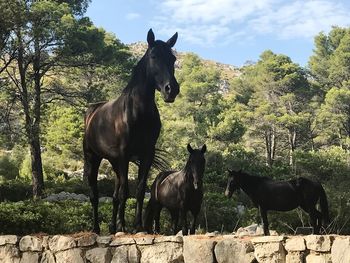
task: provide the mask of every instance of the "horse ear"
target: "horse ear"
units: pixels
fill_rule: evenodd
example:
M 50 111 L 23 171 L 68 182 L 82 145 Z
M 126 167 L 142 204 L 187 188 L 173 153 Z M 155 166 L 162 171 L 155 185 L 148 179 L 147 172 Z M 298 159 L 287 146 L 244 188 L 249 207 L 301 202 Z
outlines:
M 193 149 L 189 143 L 188 142 L 187 149 L 189 153 L 192 153 L 193 151 Z
M 171 47 L 172 47 L 174 46 L 176 42 L 178 37 L 178 33 L 176 32 L 166 43 Z
M 201 149 L 201 152 L 204 154 L 205 153 L 207 149 L 206 144 L 204 144 Z
M 147 36 L 147 40 L 149 47 L 152 47 L 154 45 L 155 41 L 155 36 L 151 28 L 148 32 Z

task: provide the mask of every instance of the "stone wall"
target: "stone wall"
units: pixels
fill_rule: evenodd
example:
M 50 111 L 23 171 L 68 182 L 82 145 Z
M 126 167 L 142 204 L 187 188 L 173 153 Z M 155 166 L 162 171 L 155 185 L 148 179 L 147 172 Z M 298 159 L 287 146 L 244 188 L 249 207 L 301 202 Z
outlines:
M 99 236 L 87 233 L 70 236 L 28 236 L 20 237 L 13 235 L 0 236 L 0 263 L 81 263 L 99 263 L 116 262 L 125 263 L 129 262 L 136 263 L 163 263 L 167 262 L 210 263 L 216 262 L 220 263 L 271 262 L 304 262 L 309 263 L 324 262 L 343 263 L 350 262 L 350 236 L 344 236 L 317 235 L 301 236 L 238 237 L 231 235 L 200 235 L 181 237 L 183 236 L 124 235 L 116 237 L 112 236 Z

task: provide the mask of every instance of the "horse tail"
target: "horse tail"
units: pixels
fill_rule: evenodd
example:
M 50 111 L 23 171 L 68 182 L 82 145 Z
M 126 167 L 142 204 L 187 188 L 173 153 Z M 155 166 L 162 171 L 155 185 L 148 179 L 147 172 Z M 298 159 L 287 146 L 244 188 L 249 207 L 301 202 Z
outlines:
M 328 203 L 326 194 L 324 189 L 320 183 L 320 204 L 323 220 L 324 224 L 327 225 L 329 224 L 329 216 Z
M 158 149 L 156 147 L 155 151 L 155 155 L 153 159 L 152 166 L 154 168 L 157 170 L 162 172 L 170 170 L 170 165 L 168 161 L 166 160 L 168 152 L 164 150 Z M 139 166 L 139 160 L 132 160 L 132 161 L 135 165 Z

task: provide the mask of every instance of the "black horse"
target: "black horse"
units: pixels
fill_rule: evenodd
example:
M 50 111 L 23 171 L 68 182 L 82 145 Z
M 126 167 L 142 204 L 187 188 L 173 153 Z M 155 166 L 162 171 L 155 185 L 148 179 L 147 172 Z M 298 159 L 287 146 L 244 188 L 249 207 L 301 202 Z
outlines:
M 159 222 L 161 210 L 164 206 L 168 209 L 171 215 L 172 225 L 174 234 L 176 235 L 179 216 L 180 214 L 183 235 L 188 235 L 187 218 L 187 212 L 190 210 L 193 216 L 193 221 L 190 230 L 190 234 L 194 234 L 197 217 L 200 211 L 203 195 L 203 184 L 202 180 L 205 167 L 205 159 L 204 154 L 206 151 L 206 145 L 204 144 L 201 149 L 193 149 L 188 143 L 187 148 L 190 154 L 190 155 L 184 169 L 180 171 L 171 171 L 161 172 L 156 178 L 151 187 L 151 196 L 145 212 L 145 229 L 148 233 L 152 233 L 153 219 L 155 223 L 155 232 L 160 233 L 160 226 Z
M 118 99 L 106 102 L 94 104 L 87 111 L 85 117 L 85 132 L 83 141 L 84 161 L 84 176 L 88 178 L 89 185 L 91 189 L 91 201 L 93 209 L 93 231 L 99 234 L 100 230 L 98 220 L 98 199 L 97 176 L 100 163 L 103 158 L 108 160 L 116 173 L 115 188 L 113 195 L 113 212 L 110 227 L 110 232 L 125 231 L 125 221 L 124 217 L 126 200 L 128 195 L 128 166 L 130 161 L 137 161 L 139 165 L 138 175 L 137 202 L 135 221 L 135 227 L 139 232 L 142 228 L 142 210 L 147 177 L 155 155 L 155 145 L 160 133 L 161 125 L 159 113 L 155 101 L 155 89 L 159 90 L 165 102 L 174 102 L 175 98 L 179 92 L 179 86 L 174 75 L 174 65 L 176 58 L 173 54 L 171 48 L 175 45 L 177 38 L 177 32 L 166 42 L 155 40 L 154 34 L 150 28 L 147 36 L 148 48 L 146 52 L 134 69 L 130 81 Z
M 275 181 L 267 177 L 253 176 L 240 171 L 239 172 L 229 171 L 229 176 L 225 195 L 230 198 L 235 190 L 242 189 L 251 199 L 256 207 L 258 207 L 263 221 L 265 235 L 269 235 L 267 213 L 268 210 L 281 211 L 289 211 L 299 207 L 309 214 L 314 233 L 319 233 L 320 231 L 322 218 L 325 225 L 328 224 L 329 218 L 327 197 L 321 184 L 302 177 L 286 181 Z M 319 199 L 322 213 L 316 209 L 316 205 Z

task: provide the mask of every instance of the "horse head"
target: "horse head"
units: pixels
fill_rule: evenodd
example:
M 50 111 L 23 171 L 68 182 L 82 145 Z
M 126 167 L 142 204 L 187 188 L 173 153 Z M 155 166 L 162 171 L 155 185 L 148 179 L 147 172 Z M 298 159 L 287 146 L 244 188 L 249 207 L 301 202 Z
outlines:
M 241 174 L 241 171 L 237 172 L 232 170 L 228 170 L 229 175 L 228 178 L 227 186 L 225 192 L 225 196 L 228 196 L 226 197 L 231 198 L 232 196 L 234 191 L 238 190 L 240 188 L 239 179 L 239 174 Z
M 201 149 L 193 149 L 190 144 L 187 144 L 187 149 L 190 154 L 189 160 L 188 162 L 187 169 L 191 169 L 190 170 L 192 177 L 194 189 L 198 190 L 198 187 L 202 185 L 202 181 L 204 173 L 205 165 L 205 159 L 204 154 L 206 151 L 206 145 L 204 144 Z
M 160 40 L 156 40 L 152 29 L 150 29 L 147 36 L 148 48 L 146 52 L 147 66 L 147 74 L 152 83 L 158 91 L 160 91 L 163 97 L 164 101 L 170 103 L 174 101 L 179 92 L 179 85 L 174 75 L 175 71 L 175 64 L 176 58 L 173 53 L 171 49 L 175 44 L 178 36 L 177 32 L 166 42 Z

